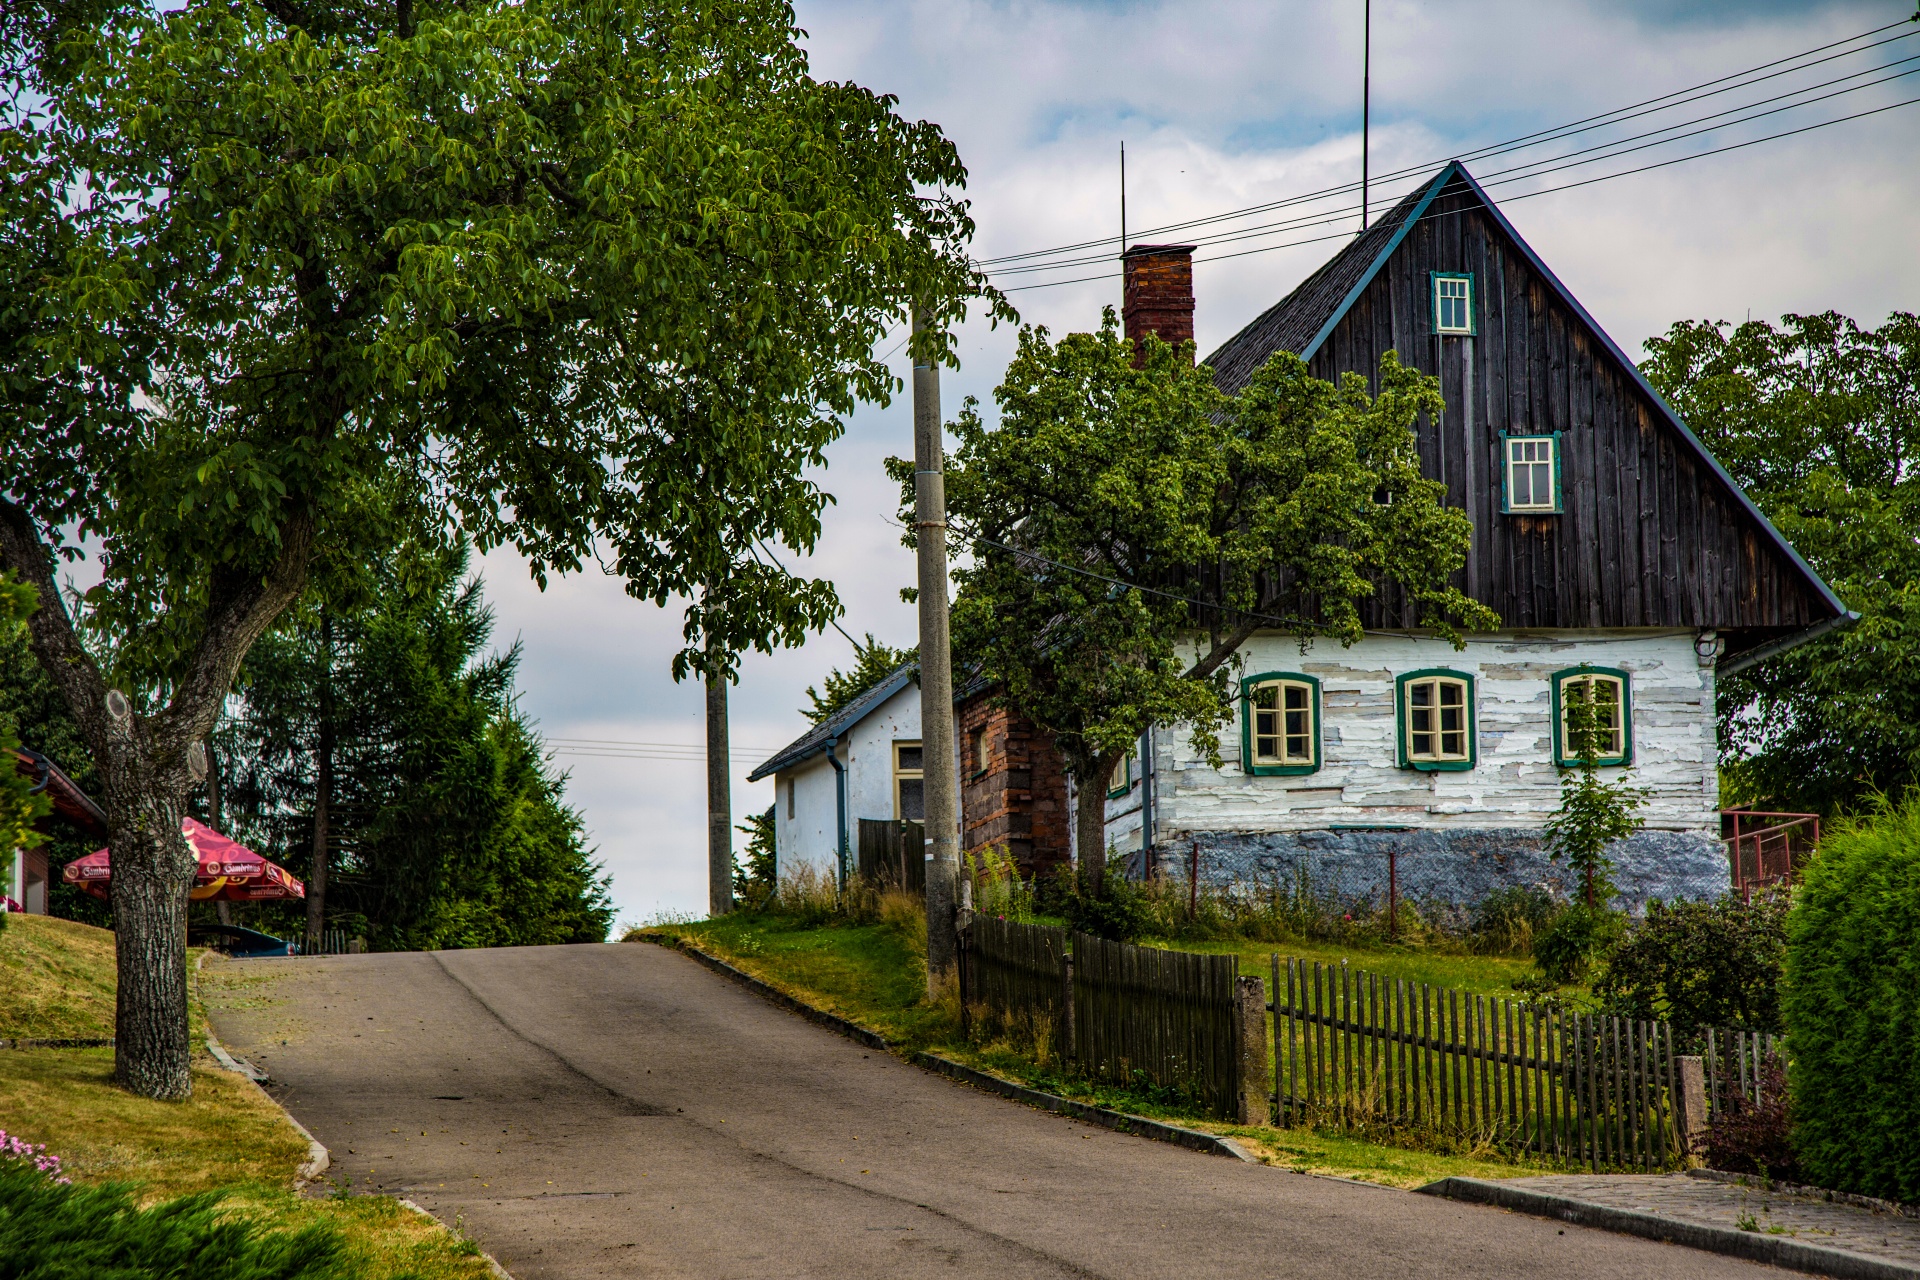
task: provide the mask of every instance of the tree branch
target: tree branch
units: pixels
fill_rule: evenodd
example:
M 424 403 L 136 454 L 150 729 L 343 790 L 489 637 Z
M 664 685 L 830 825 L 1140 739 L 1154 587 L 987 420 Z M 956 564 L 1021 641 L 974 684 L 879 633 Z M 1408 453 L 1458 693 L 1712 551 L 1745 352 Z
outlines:
M 41 603 L 28 620 L 30 645 L 90 740 L 95 752 L 103 750 L 102 719 L 106 686 L 96 662 L 80 642 L 54 576 L 55 556 L 42 538 L 26 510 L 0 496 L 0 568 L 12 570 L 37 591 Z
M 1260 619 L 1253 619 L 1242 623 L 1223 638 L 1216 641 L 1209 653 L 1186 672 L 1184 678 L 1190 680 L 1201 679 L 1210 675 L 1232 656 L 1234 652 L 1265 623 Z

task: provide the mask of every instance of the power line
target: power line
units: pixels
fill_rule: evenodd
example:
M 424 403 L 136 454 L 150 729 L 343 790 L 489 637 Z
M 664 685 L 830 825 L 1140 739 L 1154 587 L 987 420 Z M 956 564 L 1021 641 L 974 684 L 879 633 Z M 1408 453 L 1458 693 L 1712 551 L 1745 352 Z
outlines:
M 1882 25 L 1867 31 L 1632 104 L 1486 146 L 1454 156 L 1429 161 L 1376 177 L 1374 182 L 1384 182 L 1424 172 L 1450 158 L 1472 160 L 1539 145 L 1768 80 L 1861 53 L 1920 34 L 1911 30 L 1884 40 L 1809 61 L 1801 61 L 1912 23 L 1910 19 Z M 1156 235 L 1183 230 L 1355 191 L 1359 184 L 1351 182 L 1205 217 L 1165 224 L 1137 234 Z M 1042 249 L 979 260 L 975 265 L 983 267 L 1111 245 L 1115 238 L 1108 236 Z M 1787 63 L 1799 63 L 1776 72 Z
M 1503 203 L 1509 204 L 1535 197 L 1665 168 L 1881 114 L 1920 102 L 1920 97 L 1906 100 L 1763 136 L 1629 169 L 1556 185 L 1507 197 Z M 1196 263 L 1226 260 L 1331 240 L 1351 239 L 1351 232 L 1336 233 L 1283 242 L 1235 252 L 1194 258 Z M 1002 292 L 1025 291 L 1116 278 L 1120 272 L 1110 271 L 1070 279 L 1003 288 Z M 1542 176 L 1536 173 L 1481 185 L 1490 187 Z M 1422 220 L 1452 215 L 1441 213 L 1422 214 Z

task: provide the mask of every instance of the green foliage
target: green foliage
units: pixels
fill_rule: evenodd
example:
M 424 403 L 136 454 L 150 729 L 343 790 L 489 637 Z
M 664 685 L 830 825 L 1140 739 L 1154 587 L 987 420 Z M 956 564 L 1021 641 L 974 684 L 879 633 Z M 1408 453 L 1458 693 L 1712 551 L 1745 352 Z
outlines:
M 1685 321 L 1649 343 L 1644 370 L 1772 521 L 1862 621 L 1718 682 L 1721 755 L 1739 794 L 1774 808 L 1833 813 L 1883 794 L 1899 797 L 1920 778 L 1920 547 L 1911 534 L 1920 524 L 1920 477 L 1911 464 L 1920 448 L 1920 316 L 1897 311 L 1876 331 L 1832 312 L 1736 326 Z
M 1069 927 L 1098 937 L 1130 943 L 1155 932 L 1156 917 L 1151 889 L 1126 877 L 1119 867 L 1107 864 L 1102 871 L 1104 883 L 1092 883 L 1087 873 L 1064 870 L 1054 884 L 1052 901 L 1045 901 L 1045 909 L 1064 917 Z
M 1920 796 L 1882 804 L 1869 820 L 1848 822 L 1827 833 L 1795 894 L 1789 919 L 1783 1015 L 1792 1052 L 1790 1080 L 1796 1126 L 1794 1143 L 1807 1174 L 1822 1186 L 1903 1201 L 1920 1202 L 1920 1042 L 1920 833 Z
M 1022 876 L 1017 862 L 1005 847 L 989 844 L 978 852 L 968 851 L 963 856 L 963 877 L 972 884 L 972 908 L 977 914 L 1022 922 L 1032 922 L 1037 914 L 1039 894 L 1038 877 L 1030 879 Z
M 771 805 L 766 811 L 752 815 L 735 829 L 748 837 L 746 847 L 736 860 L 733 877 L 733 895 L 740 909 L 751 911 L 762 908 L 777 888 L 776 829 L 776 809 Z
M 1376 398 L 1357 374 L 1336 385 L 1313 378 L 1296 356 L 1277 354 L 1238 396 L 1224 397 L 1190 353 L 1148 338 L 1138 367 L 1110 309 L 1099 332 L 1051 340 L 1043 329 L 1026 329 L 996 395 L 1000 421 L 991 427 L 971 399 L 951 428 L 959 447 L 947 464 L 946 493 L 956 555 L 967 555 L 952 616 L 955 650 L 996 685 L 998 698 L 1053 736 L 1081 788 L 1083 821 L 1096 826 L 1110 770 L 1150 723 L 1190 725 L 1196 750 L 1218 761 L 1218 731 L 1233 718 L 1229 669 L 1241 641 L 1276 617 L 1296 635 L 1359 639 L 1360 605 L 1389 583 L 1398 583 L 1409 603 L 1407 618 L 1453 639 L 1456 625 L 1491 627 L 1495 617 L 1446 583 L 1464 559 L 1471 527 L 1464 513 L 1443 507 L 1444 487 L 1422 477 L 1411 426 L 1442 408 L 1437 382 L 1385 357 Z M 895 458 L 888 463 L 911 509 L 911 463 Z
M 1608 953 L 1625 933 L 1627 925 L 1625 915 L 1599 907 L 1576 903 L 1566 908 L 1534 939 L 1533 950 L 1535 960 L 1547 982 L 1560 985 L 1584 981 L 1596 962 Z
M 1709 1168 L 1731 1172 L 1753 1174 L 1765 1179 L 1800 1181 L 1804 1176 L 1793 1149 L 1793 1106 L 1786 1064 L 1779 1053 L 1769 1053 L 1757 1065 L 1757 1084 L 1761 1097 L 1757 1103 L 1744 1094 L 1738 1072 L 1731 1057 L 1723 1059 L 1720 1093 L 1727 1105 L 1710 1121 L 1705 1140 L 1705 1159 Z M 1755 1088 L 1754 1080 L 1744 1082 L 1747 1089 Z M 1742 1226 L 1748 1231 L 1758 1227 Z
M 864 643 L 856 643 L 853 667 L 844 674 L 837 668 L 831 669 L 823 682 L 824 694 L 809 686 L 806 691 L 810 706 L 802 709 L 802 714 L 814 725 L 820 724 L 892 675 L 902 664 L 917 661 L 917 646 L 897 649 L 875 640 L 871 633 L 866 633 Z
M 1469 917 L 1468 934 L 1470 949 L 1479 954 L 1526 956 L 1532 954 L 1535 939 L 1550 929 L 1565 908 L 1542 888 L 1516 885 L 1495 891 L 1475 905 Z
M 158 1276 L 192 1276 L 199 1280 L 337 1280 L 344 1248 L 336 1228 L 321 1222 L 293 1230 L 268 1230 L 258 1219 L 224 1209 L 219 1193 L 197 1194 L 139 1209 L 129 1187 L 57 1185 L 24 1160 L 0 1159 L 0 1274 L 12 1280 L 63 1280 L 84 1275 L 91 1280 L 143 1280 Z
M 328 888 L 328 917 L 385 950 L 601 941 L 612 918 L 604 879 L 582 845 L 579 819 L 563 802 L 564 778 L 550 771 L 537 735 L 512 706 L 518 648 L 482 658 L 493 624 L 477 579 L 463 582 L 468 558 L 462 550 L 413 547 L 371 565 L 378 591 L 366 609 L 329 617 L 326 644 L 318 608 L 298 609 L 281 630 L 257 643 L 243 676 L 242 705 L 221 738 L 231 777 L 227 807 L 234 833 L 302 875 L 310 872 L 315 761 L 323 705 L 331 706 L 334 747 L 334 873 Z M 329 699 L 314 696 L 325 683 Z
M 1612 1011 L 1629 1018 L 1670 1021 L 1685 1032 L 1713 1027 L 1780 1032 L 1780 984 L 1786 949 L 1787 896 L 1783 893 L 1761 892 L 1750 905 L 1732 894 L 1715 901 L 1649 902 L 1645 921 L 1630 929 L 1608 953 L 1592 985 L 1595 996 Z
M 48 797 L 32 793 L 30 781 L 16 770 L 14 751 L 20 744 L 14 720 L 4 699 L 0 699 L 0 863 L 9 862 L 16 847 L 38 845 L 45 837 L 33 825 L 52 810 Z M 27 617 L 37 601 L 33 589 L 15 581 L 10 574 L 0 571 L 0 652 L 17 645 Z
M 1576 765 L 1561 768 L 1561 803 L 1544 825 L 1544 844 L 1554 861 L 1564 858 L 1583 881 L 1585 907 L 1598 910 L 1610 904 L 1616 892 L 1609 878 L 1612 864 L 1606 852 L 1609 846 L 1636 833 L 1645 822 L 1639 812 L 1647 803 L 1648 790 L 1632 785 L 1630 770 L 1611 783 L 1600 779 L 1597 761 L 1603 754 L 1604 704 L 1574 695 L 1578 686 L 1569 681 L 1566 708 L 1567 736 Z

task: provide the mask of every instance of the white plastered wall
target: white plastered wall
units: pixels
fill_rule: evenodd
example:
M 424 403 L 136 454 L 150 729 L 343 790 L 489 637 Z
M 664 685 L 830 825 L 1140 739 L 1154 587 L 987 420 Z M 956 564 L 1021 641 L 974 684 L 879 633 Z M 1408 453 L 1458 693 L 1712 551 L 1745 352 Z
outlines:
M 911 682 L 848 729 L 835 751 L 847 770 L 847 821 L 850 859 L 857 859 L 859 819 L 895 819 L 893 743 L 916 742 L 920 739 L 920 690 Z M 837 871 L 837 819 L 834 769 L 823 753 L 776 775 L 776 852 L 781 874 L 801 862 L 810 862 L 823 871 Z M 795 787 L 793 798 L 794 818 L 788 819 L 788 787 Z

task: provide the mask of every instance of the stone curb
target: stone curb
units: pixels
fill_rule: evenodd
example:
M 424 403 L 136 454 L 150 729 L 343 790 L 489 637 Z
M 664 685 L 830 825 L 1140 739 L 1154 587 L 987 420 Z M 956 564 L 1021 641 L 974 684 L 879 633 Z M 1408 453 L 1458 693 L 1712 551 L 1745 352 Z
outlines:
M 1623 1209 L 1479 1179 L 1450 1177 L 1417 1189 L 1417 1193 L 1488 1205 L 1585 1226 L 1680 1245 L 1843 1280 L 1920 1280 L 1920 1267 L 1768 1234 L 1696 1223 L 1642 1211 Z
M 1256 1164 L 1262 1162 L 1231 1139 L 1045 1093 L 929 1053 L 913 1053 L 906 1060 L 922 1068 L 1032 1106 L 1122 1132 Z M 730 978 L 777 1005 L 871 1048 L 891 1052 L 895 1048 L 883 1037 L 848 1020 L 808 1005 L 685 941 L 661 935 L 642 935 L 645 940 L 678 951 L 719 974 Z

